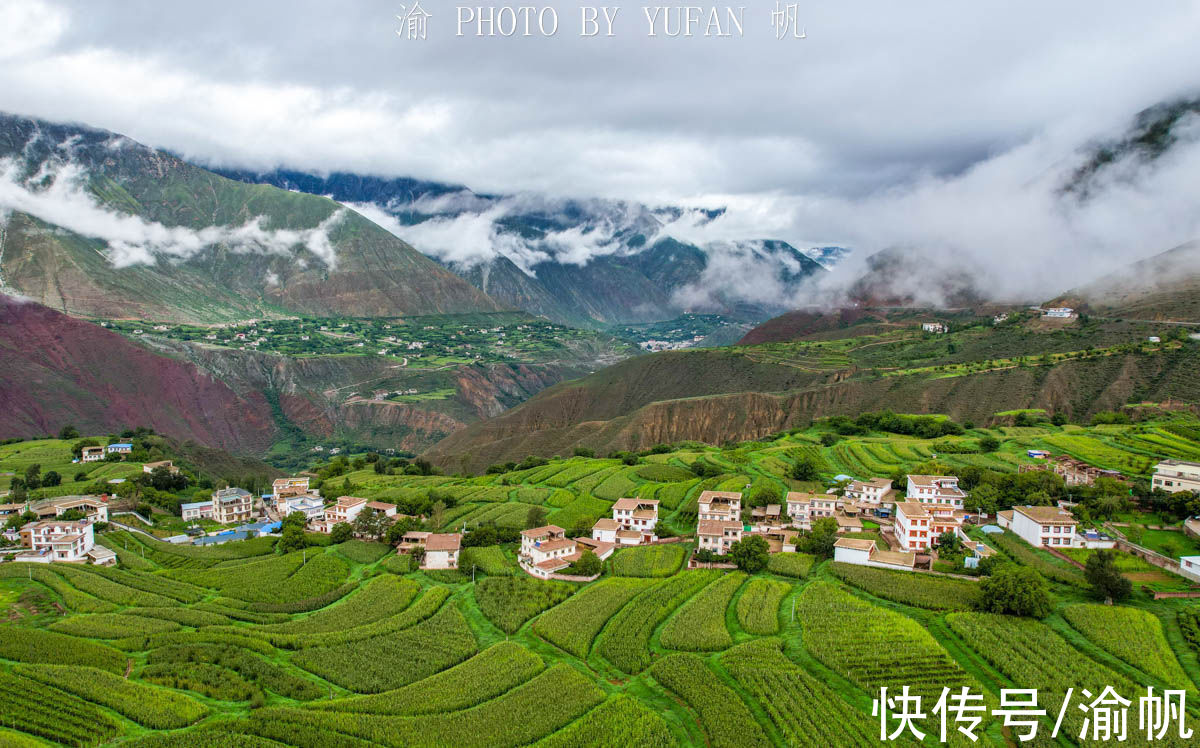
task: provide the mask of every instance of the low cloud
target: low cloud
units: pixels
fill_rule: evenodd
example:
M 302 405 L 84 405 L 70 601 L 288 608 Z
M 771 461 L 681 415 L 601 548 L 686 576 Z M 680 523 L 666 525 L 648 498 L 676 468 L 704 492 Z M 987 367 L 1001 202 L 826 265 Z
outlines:
M 21 166 L 13 159 L 0 160 L 0 210 L 27 213 L 45 222 L 77 234 L 102 241 L 107 245 L 107 258 L 112 265 L 119 268 L 137 265 L 154 265 L 160 258 L 185 260 L 210 247 L 222 246 L 236 252 L 288 255 L 300 248 L 307 250 L 332 269 L 337 263 L 336 251 L 330 239 L 330 233 L 344 217 L 345 211 L 337 210 L 316 227 L 305 229 L 267 229 L 265 217 L 258 217 L 240 226 L 214 226 L 197 230 L 150 221 L 136 215 L 119 213 L 101 205 L 87 189 L 87 172 L 77 165 L 69 163 L 54 165 L 47 163 L 30 179 L 21 179 Z

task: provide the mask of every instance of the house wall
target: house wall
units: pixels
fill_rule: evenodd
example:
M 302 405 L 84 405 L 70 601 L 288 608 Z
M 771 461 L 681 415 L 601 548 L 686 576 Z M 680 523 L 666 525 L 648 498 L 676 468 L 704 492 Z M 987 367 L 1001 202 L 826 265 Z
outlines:
M 426 551 L 422 568 L 433 569 L 448 569 L 457 568 L 458 551 Z
M 867 565 L 870 560 L 870 556 L 869 551 L 839 547 L 835 547 L 834 552 L 834 561 L 858 565 Z

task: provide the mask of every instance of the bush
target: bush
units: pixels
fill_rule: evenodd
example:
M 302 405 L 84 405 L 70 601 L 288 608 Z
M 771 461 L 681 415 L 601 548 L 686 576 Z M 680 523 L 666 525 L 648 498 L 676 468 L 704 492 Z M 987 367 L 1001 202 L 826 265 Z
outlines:
M 989 612 L 1037 618 L 1045 618 L 1051 610 L 1051 600 L 1045 579 L 1035 569 L 1008 564 L 999 568 L 990 576 L 984 577 L 980 583 L 980 609 Z

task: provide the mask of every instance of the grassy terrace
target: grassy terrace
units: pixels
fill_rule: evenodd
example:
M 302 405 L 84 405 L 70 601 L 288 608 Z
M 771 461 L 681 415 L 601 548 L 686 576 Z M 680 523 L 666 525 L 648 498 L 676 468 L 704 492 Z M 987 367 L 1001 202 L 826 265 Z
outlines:
M 619 550 L 597 582 L 585 584 L 534 581 L 516 569 L 514 544 L 469 550 L 463 557 L 477 573 L 414 571 L 380 546 L 356 541 L 283 554 L 263 539 L 202 549 L 164 544 L 136 533 L 108 532 L 101 541 L 119 550 L 122 566 L 114 570 L 0 563 L 0 744 L 179 746 L 204 745 L 574 745 L 623 741 L 633 745 L 871 745 L 878 731 L 869 709 L 876 687 L 909 685 L 932 695 L 944 684 L 969 685 L 995 704 L 1001 687 L 1037 687 L 1052 695 L 1067 687 L 1111 683 L 1132 699 L 1147 686 L 1200 688 L 1200 636 L 1194 600 L 1152 600 L 1140 585 L 1183 588 L 1181 581 L 1142 577 L 1153 572 L 1129 557 L 1120 566 L 1139 586 L 1127 605 L 1093 605 L 1071 564 L 1010 537 L 994 546 L 1011 561 L 1037 569 L 1049 577 L 1054 609 L 1043 622 L 974 613 L 977 582 L 839 566 L 798 554 L 757 573 L 682 570 L 688 545 Z M 822 445 L 823 426 L 727 449 L 682 444 L 629 465 L 618 459 L 575 457 L 477 477 L 377 473 L 368 465 L 325 477 L 338 489 L 403 506 L 434 502 L 441 527 L 524 527 L 532 510 L 570 530 L 588 525 L 622 495 L 659 498 L 667 526 L 682 532 L 694 527 L 695 499 L 703 489 L 747 490 L 751 496 L 792 489 L 817 489 L 838 472 L 863 477 L 926 466 L 933 451 L 951 443 L 967 450 L 988 435 L 1001 441 L 997 452 L 945 453 L 945 464 L 1015 472 L 1027 448 L 1069 449 L 1116 465 L 1160 458 L 1166 449 L 1200 459 L 1195 420 L 1167 413 L 1155 421 L 1113 426 L 1001 426 L 933 440 L 873 432 Z M 16 471 L 35 460 L 50 468 L 70 444 L 48 440 L 0 447 L 0 470 Z M 818 464 L 821 482 L 801 482 L 788 477 L 798 459 Z M 1117 519 L 1146 526 L 1170 525 L 1166 518 L 1133 512 Z M 1005 745 L 998 722 L 988 718 L 981 742 Z M 1030 640 L 1053 658 L 1029 657 L 1019 645 Z M 711 468 L 706 478 L 692 472 L 699 462 Z
M 387 357 L 414 369 L 432 369 L 472 363 L 542 362 L 574 357 L 577 350 L 610 350 L 625 356 L 635 353 L 635 346 L 600 333 L 566 327 L 520 313 L 425 316 L 405 318 L 287 318 L 209 326 L 166 324 L 137 320 L 107 320 L 103 324 L 134 339 L 149 336 L 236 349 L 265 351 L 292 356 L 365 355 Z

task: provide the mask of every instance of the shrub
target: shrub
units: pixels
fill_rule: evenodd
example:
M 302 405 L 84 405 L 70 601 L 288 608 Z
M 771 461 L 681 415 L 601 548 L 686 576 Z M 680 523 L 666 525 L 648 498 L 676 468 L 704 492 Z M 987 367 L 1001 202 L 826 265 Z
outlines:
M 1045 580 L 1034 569 L 1007 564 L 999 568 L 990 576 L 984 577 L 980 583 L 980 609 L 989 612 L 1043 618 L 1051 611 L 1051 600 Z

